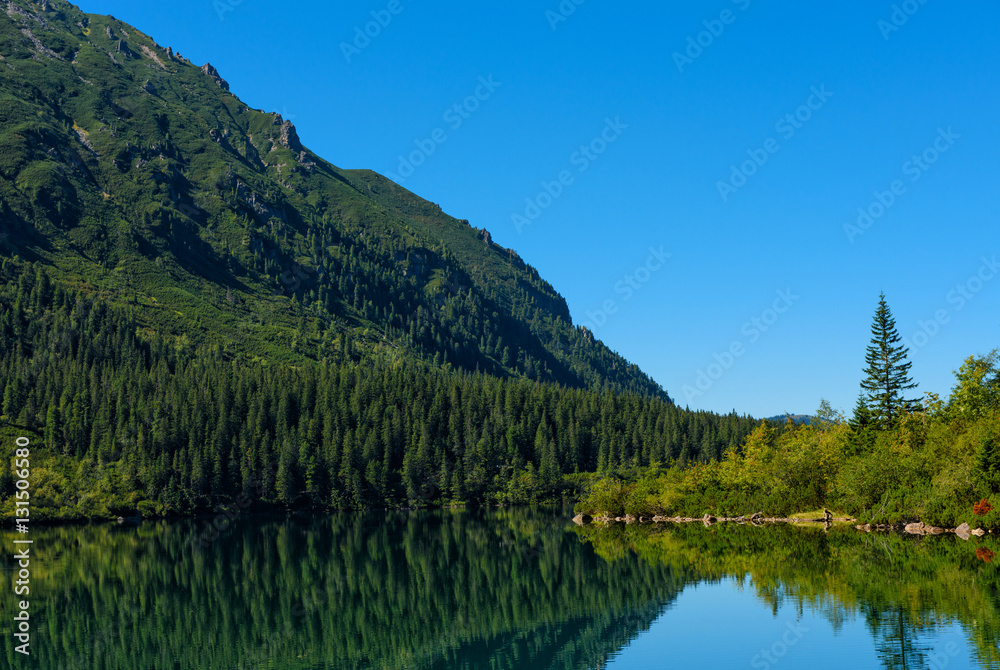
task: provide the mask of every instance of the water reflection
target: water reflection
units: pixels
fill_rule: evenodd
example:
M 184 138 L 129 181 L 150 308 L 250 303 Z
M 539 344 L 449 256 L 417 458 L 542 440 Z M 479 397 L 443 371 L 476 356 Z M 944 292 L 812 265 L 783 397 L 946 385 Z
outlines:
M 703 527 L 579 529 L 567 522 L 564 510 L 522 508 L 238 519 L 207 535 L 203 521 L 34 529 L 31 606 L 33 663 L 47 670 L 165 668 L 213 670 L 263 668 L 330 670 L 337 668 L 597 668 L 615 658 L 619 668 L 637 638 L 665 639 L 654 625 L 666 617 L 710 617 L 721 610 L 737 612 L 751 650 L 773 641 L 765 626 L 808 610 L 823 618 L 831 639 L 851 620 L 864 621 L 867 653 L 878 655 L 884 667 L 933 668 L 943 652 L 931 634 L 943 625 L 961 625 L 968 641 L 961 654 L 973 653 L 981 667 L 998 667 L 998 585 L 995 569 L 977 550 L 995 548 L 990 539 L 966 544 L 952 537 L 913 540 L 834 529 L 829 533 L 783 528 Z M 707 626 L 673 643 L 692 647 L 730 644 Z M 698 585 L 719 587 L 718 599 L 709 604 L 681 606 Z M 7 583 L 13 582 L 12 536 L 3 537 Z M 6 644 L 0 668 L 20 667 L 24 660 Z M 5 616 L 2 633 L 10 640 L 11 620 Z M 959 654 L 946 657 L 955 668 Z
M 594 545 L 596 552 L 613 560 L 631 553 L 654 565 L 693 565 L 702 578 L 729 575 L 735 586 L 726 592 L 727 607 L 738 600 L 732 594 L 748 584 L 757 602 L 766 607 L 775 621 L 786 618 L 790 607 L 799 621 L 807 611 L 821 621 L 821 639 L 810 633 L 809 645 L 824 650 L 809 667 L 867 667 L 935 669 L 967 667 L 1000 668 L 1000 581 L 994 568 L 980 560 L 995 540 L 966 542 L 954 536 L 918 537 L 858 533 L 854 528 L 815 529 L 774 526 L 759 528 L 732 525 L 707 528 L 688 526 L 659 527 L 621 526 L 579 529 L 578 533 Z M 742 654 L 739 665 L 762 667 L 775 664 L 754 651 L 768 635 L 761 634 L 741 646 L 729 637 L 726 643 Z M 737 625 L 748 625 L 761 615 L 749 611 Z

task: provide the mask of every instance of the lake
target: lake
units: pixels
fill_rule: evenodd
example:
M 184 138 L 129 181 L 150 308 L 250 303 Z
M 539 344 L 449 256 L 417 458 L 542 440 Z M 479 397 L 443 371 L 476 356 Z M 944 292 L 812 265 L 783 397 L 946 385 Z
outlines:
M 967 542 L 953 536 L 913 537 L 835 529 L 722 525 L 575 527 L 566 508 L 508 508 L 358 513 L 281 517 L 240 516 L 215 533 L 205 531 L 211 520 L 168 521 L 32 529 L 31 660 L 12 651 L 12 592 L 3 599 L 5 649 L 0 668 L 133 670 L 149 668 L 186 670 L 390 668 L 434 669 L 577 668 L 1000 668 L 1000 585 L 992 552 L 1000 550 L 992 536 Z M 3 534 L 7 583 L 16 580 L 12 533 Z

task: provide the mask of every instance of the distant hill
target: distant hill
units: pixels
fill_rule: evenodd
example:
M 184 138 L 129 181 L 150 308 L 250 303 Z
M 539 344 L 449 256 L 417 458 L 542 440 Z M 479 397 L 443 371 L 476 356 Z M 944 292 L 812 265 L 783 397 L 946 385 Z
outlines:
M 797 415 L 790 415 L 790 419 L 797 424 L 801 424 L 810 425 L 816 418 L 809 415 Z M 787 422 L 789 415 L 782 414 L 766 418 L 771 423 L 783 424 Z

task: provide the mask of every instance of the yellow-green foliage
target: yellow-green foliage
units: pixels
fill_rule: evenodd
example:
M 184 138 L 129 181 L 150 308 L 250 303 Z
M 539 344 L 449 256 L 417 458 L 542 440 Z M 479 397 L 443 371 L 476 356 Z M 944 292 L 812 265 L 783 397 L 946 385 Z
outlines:
M 708 513 L 724 517 L 761 512 L 770 515 L 787 515 L 807 509 L 836 508 L 865 521 L 898 523 L 918 520 L 951 528 L 964 522 L 987 529 L 1000 524 L 1000 513 L 979 518 L 972 514 L 973 503 L 989 497 L 1000 508 L 1000 388 L 998 370 L 999 354 L 995 351 L 984 357 L 969 357 L 957 373 L 957 382 L 947 403 L 931 396 L 922 411 L 903 416 L 891 430 L 857 429 L 841 421 L 804 425 L 787 424 L 780 432 L 764 420 L 738 448 L 727 449 L 721 461 L 656 474 L 633 484 L 621 482 L 595 489 L 602 497 L 587 497 L 577 506 L 580 512 L 611 511 L 616 500 L 619 508 L 641 509 L 651 514 L 698 516 Z
M 726 453 L 719 472 L 723 485 L 745 491 L 757 488 L 761 483 L 760 474 L 770 467 L 775 455 L 775 431 L 767 421 L 763 421 L 746 440 L 741 448 L 730 449 Z
M 0 431 L 0 480 L 5 479 L 12 469 L 14 441 L 16 437 L 30 436 L 30 446 L 28 487 L 30 516 L 29 522 L 64 520 L 75 521 L 98 518 L 113 518 L 135 508 L 140 499 L 139 492 L 128 492 L 124 477 L 115 464 L 102 464 L 89 461 L 76 462 L 70 456 L 54 453 L 46 447 L 40 437 L 30 432 L 16 432 L 8 428 Z M 15 519 L 15 497 L 10 494 L 11 481 L 5 481 L 0 484 L 7 489 L 0 498 L 0 519 Z
M 996 349 L 984 356 L 969 356 L 956 374 L 957 380 L 952 392 L 951 412 L 957 419 L 981 419 L 989 413 L 1000 408 L 1000 375 L 998 375 L 997 366 L 1000 359 L 1000 350 Z

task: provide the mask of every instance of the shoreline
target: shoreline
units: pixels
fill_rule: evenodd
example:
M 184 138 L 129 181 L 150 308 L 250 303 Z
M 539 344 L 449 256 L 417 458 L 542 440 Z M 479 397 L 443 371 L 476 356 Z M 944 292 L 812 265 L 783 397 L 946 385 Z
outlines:
M 676 524 L 701 522 L 706 528 L 721 523 L 735 523 L 741 525 L 761 526 L 771 524 L 821 524 L 828 528 L 835 524 L 844 525 L 853 524 L 856 529 L 865 532 L 899 532 L 914 535 L 934 535 L 953 534 L 967 541 L 973 536 L 982 536 L 993 531 L 986 531 L 980 528 L 972 529 L 966 522 L 955 528 L 945 528 L 928 525 L 921 522 L 902 524 L 857 524 L 857 519 L 850 517 L 801 518 L 781 517 L 766 517 L 761 512 L 749 516 L 729 517 L 717 517 L 707 514 L 703 518 L 685 517 L 673 517 L 657 515 L 650 517 L 628 515 L 613 517 L 609 515 L 593 516 L 585 514 L 577 514 L 572 521 L 579 526 L 595 524 L 606 526 L 617 523 L 634 524 L 667 523 Z

